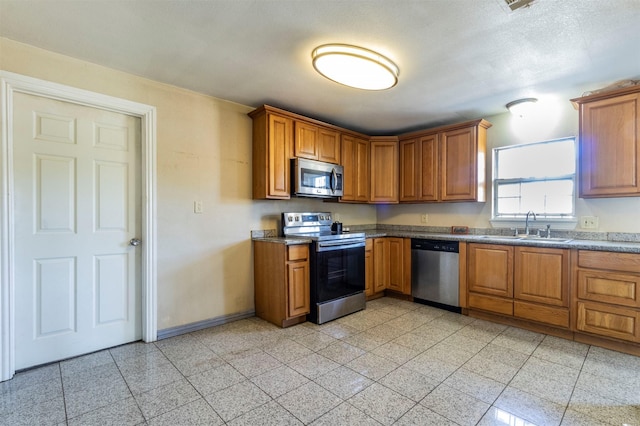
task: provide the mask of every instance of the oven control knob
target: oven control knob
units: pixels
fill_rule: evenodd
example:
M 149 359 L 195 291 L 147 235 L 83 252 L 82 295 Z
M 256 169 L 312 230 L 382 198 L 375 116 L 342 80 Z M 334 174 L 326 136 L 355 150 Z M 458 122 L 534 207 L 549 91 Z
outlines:
M 293 221 L 293 218 L 290 216 L 288 216 L 288 221 L 291 222 Z
M 295 220 L 296 222 L 299 221 L 299 216 L 295 216 Z
M 327 215 L 326 218 L 326 220 L 331 220 L 331 216 L 329 215 Z

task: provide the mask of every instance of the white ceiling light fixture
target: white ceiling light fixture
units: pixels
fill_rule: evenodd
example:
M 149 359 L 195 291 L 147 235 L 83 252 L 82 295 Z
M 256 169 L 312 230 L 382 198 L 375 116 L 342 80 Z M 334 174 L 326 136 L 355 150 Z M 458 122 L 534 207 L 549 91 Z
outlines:
M 367 90 L 384 90 L 395 86 L 398 82 L 399 68 L 395 63 L 386 57 L 374 51 L 356 46 L 344 44 L 325 44 L 314 49 L 312 53 L 312 60 L 314 68 L 323 76 L 333 81 L 350 87 Z
M 514 115 L 518 117 L 523 118 L 533 112 L 535 105 L 535 103 L 539 100 L 535 98 L 524 98 L 517 100 L 513 101 L 506 104 L 506 108 Z

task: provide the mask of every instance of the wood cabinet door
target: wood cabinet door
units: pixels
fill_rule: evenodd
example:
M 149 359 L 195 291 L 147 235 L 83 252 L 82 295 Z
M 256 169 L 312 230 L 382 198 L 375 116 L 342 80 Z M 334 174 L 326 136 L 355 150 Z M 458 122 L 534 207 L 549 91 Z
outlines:
M 367 239 L 365 246 L 365 295 L 370 296 L 374 294 L 374 268 L 373 245 L 373 239 Z
M 477 197 L 478 152 L 476 143 L 477 127 L 473 127 L 449 131 L 441 133 L 440 150 L 440 201 L 475 201 Z
M 468 291 L 509 298 L 513 297 L 513 269 L 514 247 L 502 245 L 482 244 L 468 244 L 467 258 L 468 262 L 467 271 Z
M 357 171 L 356 154 L 356 142 L 354 137 L 347 135 L 341 135 L 341 163 L 343 167 L 343 196 L 341 197 L 341 201 L 355 201 L 355 192 Z
M 341 135 L 341 164 L 344 168 L 343 183 L 343 195 L 340 200 L 354 202 L 368 202 L 369 198 L 369 145 L 367 140 L 348 135 Z
M 287 264 L 288 283 L 288 317 L 294 317 L 306 314 L 310 312 L 310 288 L 309 265 L 308 261 L 298 261 L 296 262 L 291 262 Z
M 398 292 L 404 292 L 404 238 L 387 237 L 388 256 L 389 274 L 389 279 L 387 284 L 387 288 Z
M 640 275 L 618 273 L 606 271 L 577 269 L 577 294 L 578 298 L 600 302 L 631 307 L 640 308 Z
M 268 114 L 268 137 L 266 142 L 268 147 L 267 153 L 268 171 L 267 176 L 268 184 L 267 198 L 275 198 L 286 199 L 290 198 L 290 159 L 292 156 L 292 134 L 293 124 L 291 119 L 272 114 Z
M 341 152 L 340 139 L 340 134 L 336 131 L 323 128 L 319 128 L 318 133 L 318 140 L 317 138 L 318 145 L 317 149 L 318 153 L 318 160 L 336 164 L 340 164 L 340 156 Z
M 632 309 L 591 302 L 578 301 L 577 306 L 576 330 L 634 342 L 640 342 L 640 311 Z
M 418 199 L 421 201 L 438 201 L 438 195 L 439 170 L 438 163 L 438 135 L 434 134 L 420 138 L 419 143 L 419 153 L 418 182 Z
M 418 201 L 418 187 L 420 168 L 420 157 L 418 139 L 404 140 L 399 142 L 399 173 L 400 175 L 399 202 L 413 202 Z
M 369 171 L 369 143 L 367 139 L 355 138 L 355 156 L 356 172 L 354 184 L 354 188 L 355 192 L 354 197 L 355 201 L 367 203 L 369 200 L 370 174 Z
M 373 272 L 373 288 L 374 294 L 385 290 L 389 279 L 389 267 L 388 244 L 386 238 L 375 238 L 373 241 L 373 257 L 374 261 Z
M 296 157 L 307 158 L 307 159 L 318 160 L 318 149 L 317 151 L 318 143 L 319 131 L 318 127 L 301 121 L 295 121 L 294 153 Z
M 640 192 L 640 92 L 581 104 L 580 111 L 580 141 L 579 145 L 580 155 L 580 197 L 598 197 L 637 196 Z
M 399 198 L 398 195 L 398 144 L 397 140 L 371 140 L 370 145 L 370 197 L 369 201 L 373 203 L 397 203 Z
M 569 250 L 563 249 L 517 246 L 515 250 L 515 267 L 514 298 L 522 300 L 541 303 L 555 306 L 568 307 L 569 269 Z

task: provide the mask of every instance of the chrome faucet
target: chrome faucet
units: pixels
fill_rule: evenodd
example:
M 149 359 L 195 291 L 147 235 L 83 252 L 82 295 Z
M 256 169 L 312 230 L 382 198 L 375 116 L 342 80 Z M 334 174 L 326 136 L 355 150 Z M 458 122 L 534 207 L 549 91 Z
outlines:
M 533 216 L 533 220 L 537 220 L 536 215 L 533 211 L 532 212 L 531 210 L 527 212 L 525 223 L 525 227 L 524 234 L 528 236 L 530 231 L 529 226 L 529 217 L 531 213 Z

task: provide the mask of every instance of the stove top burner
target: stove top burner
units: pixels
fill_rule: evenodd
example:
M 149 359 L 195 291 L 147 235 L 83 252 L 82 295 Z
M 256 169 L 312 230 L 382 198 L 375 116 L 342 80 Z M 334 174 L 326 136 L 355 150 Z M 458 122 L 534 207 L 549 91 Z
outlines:
M 292 212 L 282 213 L 282 234 L 287 237 L 302 237 L 310 239 L 314 241 L 340 240 L 347 239 L 351 240 L 358 239 L 364 240 L 366 235 L 362 232 L 348 232 L 336 233 L 331 231 L 332 217 L 330 212 L 311 213 L 307 212 L 301 213 Z
M 310 239 L 314 241 L 338 240 L 345 239 L 365 239 L 365 232 L 357 232 L 353 233 L 349 232 L 344 232 L 339 234 L 329 231 L 323 231 L 321 232 L 315 232 L 287 234 L 288 237 L 301 237 Z

